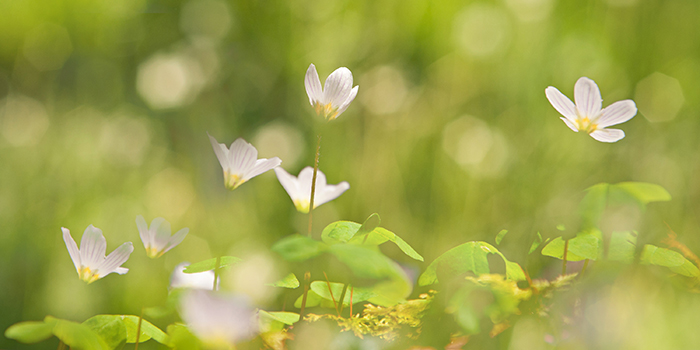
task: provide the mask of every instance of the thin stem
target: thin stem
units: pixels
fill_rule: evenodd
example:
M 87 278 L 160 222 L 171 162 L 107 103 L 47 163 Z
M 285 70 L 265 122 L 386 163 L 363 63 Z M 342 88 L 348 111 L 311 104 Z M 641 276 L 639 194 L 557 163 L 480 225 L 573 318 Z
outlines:
M 583 275 L 589 263 L 589 259 L 585 259 L 584 264 L 580 273 L 579 272 L 579 277 L 580 279 Z
M 307 271 L 304 276 L 304 293 L 303 295 L 302 302 L 300 310 L 300 320 L 304 319 L 303 318 L 305 308 L 307 300 L 310 278 L 310 272 Z
M 64 344 L 61 340 L 59 340 L 59 344 L 57 350 L 65 350 L 66 348 L 65 342 Z
M 344 284 L 343 289 L 341 293 L 340 299 L 340 307 L 339 314 L 342 315 L 344 304 L 344 298 L 345 298 L 348 287 L 348 284 Z
M 564 248 L 563 259 L 562 271 L 562 275 L 566 275 L 567 265 L 567 257 L 569 240 L 567 239 L 565 242 Z
M 316 183 L 318 168 L 320 154 L 321 134 L 316 137 L 318 138 L 314 164 L 314 169 L 313 173 L 311 190 L 309 206 L 309 215 L 308 232 L 308 236 L 311 237 L 312 235 L 312 221 L 313 215 L 312 215 L 314 207 L 314 200 L 316 187 Z
M 140 314 L 136 332 L 135 346 L 134 350 L 138 350 L 140 336 L 143 317 L 144 308 L 142 306 L 141 314 Z
M 338 315 L 340 318 L 340 314 L 337 303 L 333 294 L 333 292 L 331 288 L 331 285 L 328 278 L 326 272 L 325 274 L 325 270 L 323 273 L 326 280 L 329 292 L 335 308 Z
M 220 256 L 217 256 L 215 263 L 214 273 L 215 273 L 213 285 L 213 289 L 211 290 L 215 291 L 218 290 L 217 279 L 218 281 L 219 275 L 219 269 L 221 258 Z
M 350 301 L 349 305 L 350 309 L 350 318 L 354 317 L 353 316 L 353 312 L 352 308 L 353 302 L 353 297 L 354 287 L 351 287 L 350 297 Z

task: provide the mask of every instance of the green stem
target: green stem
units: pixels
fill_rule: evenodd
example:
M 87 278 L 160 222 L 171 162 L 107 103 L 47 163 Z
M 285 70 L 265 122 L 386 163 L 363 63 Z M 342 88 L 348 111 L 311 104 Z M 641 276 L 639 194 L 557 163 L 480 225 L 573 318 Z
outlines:
M 215 273 L 213 285 L 213 289 L 211 290 L 215 291 L 218 290 L 217 281 L 219 277 L 219 269 L 221 258 L 220 256 L 217 256 L 215 263 L 214 273 Z
M 59 344 L 57 350 L 65 350 L 66 348 L 65 342 L 64 344 L 61 340 L 59 340 Z
M 340 300 L 340 308 L 339 313 L 342 317 L 342 315 L 344 304 L 344 300 L 349 284 L 344 284 L 343 289 L 341 293 Z
M 311 272 L 307 271 L 304 276 L 304 292 L 302 300 L 302 302 L 300 310 L 300 316 L 299 320 L 302 320 L 307 300 L 308 293 L 310 281 L 310 273 Z
M 316 187 L 316 183 L 318 168 L 320 154 L 321 136 L 322 135 L 318 135 L 317 147 L 316 149 L 314 165 L 314 169 L 313 173 L 311 190 L 309 206 L 309 213 L 308 232 L 308 236 L 311 237 L 312 235 L 312 215 L 314 207 L 314 200 Z
M 325 270 L 323 273 L 326 280 L 330 295 L 334 305 L 336 311 L 339 317 L 340 317 L 340 313 L 339 310 L 338 305 L 333 294 L 332 288 L 326 273 L 325 274 Z
M 567 257 L 569 240 L 567 239 L 565 242 L 564 248 L 563 259 L 562 271 L 562 275 L 566 275 L 567 265 Z
M 138 350 L 139 342 L 141 331 L 142 322 L 143 318 L 143 313 L 144 309 L 142 306 L 141 314 L 140 314 L 136 332 L 135 346 L 134 350 Z
M 589 259 L 585 259 L 584 264 L 580 273 L 579 274 L 579 278 L 583 275 L 589 263 Z

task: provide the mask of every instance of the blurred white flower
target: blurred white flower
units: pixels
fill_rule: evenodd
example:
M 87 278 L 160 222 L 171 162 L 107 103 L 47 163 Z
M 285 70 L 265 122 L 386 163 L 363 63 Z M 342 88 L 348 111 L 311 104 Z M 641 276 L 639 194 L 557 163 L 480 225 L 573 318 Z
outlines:
M 617 142 L 626 135 L 621 129 L 606 129 L 607 127 L 625 122 L 629 120 L 636 115 L 637 109 L 633 100 L 624 100 L 616 102 L 603 109 L 601 95 L 598 87 L 593 80 L 582 76 L 576 83 L 574 89 L 575 104 L 567 97 L 554 87 L 550 86 L 545 90 L 546 96 L 554 108 L 562 115 L 561 119 L 575 132 L 584 131 L 597 140 L 603 142 Z
M 209 135 L 212 146 L 219 161 L 223 169 L 226 188 L 233 190 L 250 179 L 280 165 L 281 161 L 277 156 L 270 159 L 257 159 L 258 152 L 256 148 L 241 138 L 239 138 L 231 144 L 230 149 L 223 144 L 218 143 L 216 139 Z
M 183 228 L 171 236 L 171 228 L 169 223 L 163 218 L 155 218 L 151 223 L 150 230 L 143 216 L 139 215 L 136 218 L 136 222 L 140 236 L 146 250 L 147 254 L 150 258 L 157 258 L 163 255 L 163 254 L 181 243 L 189 232 L 189 228 Z
M 305 213 L 309 213 L 311 191 L 313 174 L 313 167 L 306 167 L 301 170 L 298 177 L 295 177 L 280 167 L 275 169 L 275 172 L 279 181 L 289 195 L 293 202 L 299 212 Z M 336 198 L 350 188 L 349 183 L 344 181 L 336 185 L 328 185 L 325 175 L 319 169 L 317 173 L 314 201 L 314 209 L 319 206 Z
M 349 105 L 355 98 L 358 92 L 359 86 L 352 87 L 353 81 L 353 77 L 351 72 L 348 68 L 340 67 L 330 74 L 326 80 L 322 89 L 318 74 L 314 65 L 312 63 L 306 72 L 305 81 L 305 87 L 310 103 L 315 108 L 317 115 L 323 115 L 325 119 L 330 120 L 335 119 L 346 110 Z
M 248 340 L 257 334 L 257 323 L 255 310 L 249 304 L 244 296 L 223 294 L 201 290 L 194 290 L 184 295 L 180 300 L 180 315 L 191 331 L 196 336 L 207 346 L 213 348 L 233 348 L 236 342 Z
M 213 290 L 213 285 L 215 274 L 213 270 L 196 273 L 184 273 L 183 270 L 191 263 L 187 262 L 183 262 L 176 266 L 171 276 L 170 283 L 170 289 L 179 288 L 204 289 L 209 290 Z
M 134 248 L 131 242 L 126 242 L 112 252 L 109 256 L 105 257 L 106 249 L 106 241 L 101 230 L 91 225 L 86 228 L 82 237 L 80 251 L 78 248 L 68 229 L 62 227 L 63 237 L 69 253 L 80 279 L 89 284 L 111 273 L 115 272 L 119 274 L 125 274 L 129 269 L 119 266 L 127 261 Z

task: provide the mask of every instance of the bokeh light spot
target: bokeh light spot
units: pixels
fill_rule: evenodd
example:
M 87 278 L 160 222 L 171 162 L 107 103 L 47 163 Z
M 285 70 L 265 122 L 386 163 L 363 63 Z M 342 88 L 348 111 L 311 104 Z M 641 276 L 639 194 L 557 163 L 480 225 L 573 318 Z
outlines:
M 183 31 L 190 35 L 197 36 L 205 36 L 210 38 L 219 39 L 224 37 L 229 31 L 231 24 L 231 17 L 228 5 L 225 2 L 216 0 L 194 0 L 186 3 L 182 8 L 180 20 L 180 26 Z
M 253 144 L 256 145 L 260 157 L 268 158 L 276 156 L 282 159 L 284 167 L 287 169 L 293 168 L 298 162 L 305 149 L 303 136 L 299 130 L 283 122 L 273 122 L 264 126 L 258 131 L 253 140 Z
M 66 29 L 58 25 L 51 23 L 44 23 L 31 31 L 26 35 L 23 52 L 28 61 L 39 71 L 47 71 L 60 69 L 69 57 L 73 49 L 70 37 Z
M 491 55 L 504 48 L 508 42 L 509 30 L 509 22 L 507 14 L 497 6 L 477 3 L 468 6 L 455 17 L 454 24 L 454 40 L 457 45 L 462 51 L 468 55 L 483 58 Z
M 404 101 L 408 91 L 405 80 L 401 72 L 397 69 L 391 66 L 381 66 L 364 75 L 360 81 L 363 88 L 363 93 L 359 95 L 361 103 L 372 112 L 376 114 L 389 114 L 395 112 L 404 105 Z
M 641 114 L 651 122 L 661 122 L 673 120 L 677 115 L 683 105 L 685 100 L 681 86 L 678 80 L 658 72 L 655 72 L 642 80 L 637 84 L 635 94 L 635 101 Z
M 195 95 L 199 92 L 202 73 L 197 63 L 183 56 L 174 54 L 170 55 L 160 54 L 156 54 L 140 65 L 137 74 L 137 89 L 139 93 L 152 109 L 163 109 L 180 107 L 191 102 Z
M 43 104 L 38 101 L 28 97 L 19 95 L 9 96 L 0 102 L 0 131 L 9 144 L 16 146 L 31 146 L 37 144 L 44 135 L 49 126 L 49 119 Z
M 146 197 L 144 201 L 149 210 L 156 216 L 160 216 L 168 218 L 173 221 L 177 220 L 181 216 L 190 208 L 195 196 L 195 191 L 191 183 L 191 179 L 185 173 L 173 168 L 169 168 L 164 170 L 152 177 L 146 187 L 145 193 Z

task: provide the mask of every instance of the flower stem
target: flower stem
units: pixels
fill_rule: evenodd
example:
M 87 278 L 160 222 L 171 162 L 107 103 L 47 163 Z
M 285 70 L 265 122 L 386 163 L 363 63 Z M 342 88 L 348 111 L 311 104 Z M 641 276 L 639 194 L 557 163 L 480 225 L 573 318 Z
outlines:
M 344 284 L 343 289 L 341 293 L 340 300 L 340 304 L 339 313 L 342 317 L 343 308 L 344 304 L 344 300 L 349 284 L 345 283 L 347 284 Z
M 302 302 L 300 310 L 300 318 L 298 319 L 302 320 L 303 318 L 305 308 L 307 300 L 308 293 L 310 281 L 310 273 L 311 272 L 307 271 L 304 276 L 304 292 L 302 300 Z
M 318 168 L 320 154 L 321 134 L 316 137 L 318 138 L 316 151 L 315 155 L 314 168 L 312 180 L 311 191 L 309 206 L 309 215 L 308 232 L 308 236 L 311 237 L 312 235 L 312 220 L 313 216 L 312 215 L 314 207 L 314 199 L 315 195 L 316 183 Z
M 325 274 L 325 270 L 323 273 L 326 280 L 330 295 L 334 305 L 336 311 L 339 317 L 340 317 L 340 312 L 338 306 L 338 305 L 333 294 L 332 288 L 326 273 Z
M 563 256 L 562 275 L 566 275 L 567 265 L 567 257 L 569 240 L 567 239 L 565 242 Z
M 141 314 L 140 314 L 136 332 L 135 346 L 134 350 L 138 350 L 140 336 L 143 317 L 144 308 L 142 306 Z
M 353 302 L 353 297 L 354 287 L 351 287 L 350 296 L 350 301 L 349 305 L 350 311 L 350 318 L 354 317 L 353 316 L 353 312 L 352 308 Z
M 214 273 L 215 273 L 214 277 L 213 288 L 212 290 L 214 291 L 218 290 L 217 281 L 219 277 L 219 269 L 221 257 L 219 256 L 217 256 L 215 263 Z

